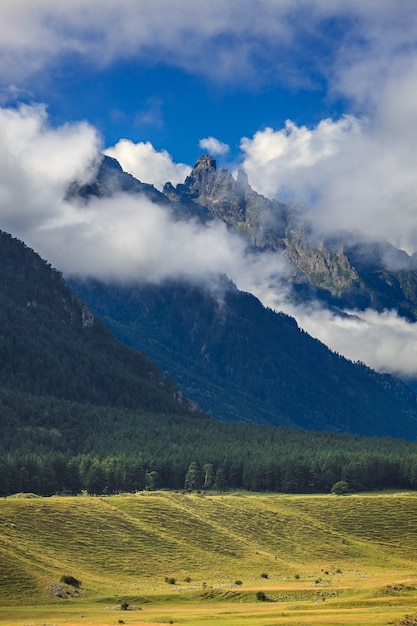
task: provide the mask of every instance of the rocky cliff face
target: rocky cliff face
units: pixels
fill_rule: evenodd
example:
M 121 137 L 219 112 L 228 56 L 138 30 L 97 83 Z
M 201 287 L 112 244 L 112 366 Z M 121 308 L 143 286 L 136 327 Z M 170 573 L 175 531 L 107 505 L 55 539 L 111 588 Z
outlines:
M 107 156 L 103 156 L 101 161 L 98 166 L 95 178 L 88 184 L 81 186 L 77 184 L 71 185 L 67 193 L 67 197 L 77 197 L 86 200 L 94 196 L 101 197 L 110 197 L 118 193 L 144 194 L 153 202 L 163 204 L 167 204 L 167 198 L 152 185 L 143 183 L 135 178 L 131 175 L 123 171 L 117 160 Z
M 252 189 L 244 172 L 239 170 L 236 177 L 225 168 L 217 168 L 216 159 L 204 154 L 197 161 L 189 176 L 175 187 L 168 182 L 161 193 L 151 185 L 144 184 L 122 170 L 117 161 L 108 157 L 103 158 L 94 181 L 83 187 L 72 187 L 68 193 L 87 200 L 92 196 L 107 197 L 119 192 L 144 195 L 153 202 L 167 206 L 178 219 L 196 219 L 202 222 L 219 219 L 241 234 L 259 251 L 267 250 L 283 254 L 289 266 L 294 298 L 302 301 L 314 298 L 334 307 L 360 309 L 372 307 L 379 311 L 386 309 L 395 309 L 402 315 L 413 321 L 417 321 L 417 254 L 412 257 L 385 242 L 370 241 L 360 234 L 342 233 L 335 237 L 318 240 L 312 225 L 307 223 L 301 211 L 280 202 L 266 198 Z
M 302 283 L 306 281 L 322 290 L 327 290 L 333 297 L 351 290 L 353 287 L 361 288 L 361 281 L 359 275 L 349 261 L 342 246 L 335 252 L 331 252 L 321 240 L 314 245 L 309 238 L 301 228 L 295 229 L 290 227 L 286 230 L 284 242 L 286 257 L 294 269 L 294 282 Z
M 417 264 L 415 259 L 385 242 L 368 241 L 361 236 L 344 233 L 335 238 L 319 240 L 312 235 L 313 229 L 305 221 L 301 212 L 292 207 L 269 199 L 254 191 L 250 186 L 244 171 L 239 171 L 236 178 L 224 168 L 217 169 L 215 158 L 204 154 L 199 158 L 192 171 L 183 184 L 177 186 L 167 185 L 163 192 L 179 207 L 187 207 L 188 214 L 201 215 L 205 210 L 204 219 L 222 219 L 249 239 L 251 244 L 260 249 L 272 250 L 284 254 L 290 267 L 295 296 L 299 299 L 314 297 L 334 306 L 357 308 L 373 307 L 378 310 L 394 308 L 410 319 L 417 320 Z
M 241 232 L 249 236 L 253 244 L 259 247 L 281 247 L 280 239 L 285 235 L 285 230 L 291 211 L 287 205 L 270 200 L 255 192 L 250 186 L 246 174 L 240 169 L 235 179 L 230 172 L 223 168 L 217 169 L 215 158 L 205 155 L 199 158 L 192 171 L 183 184 L 178 185 L 175 189 L 170 184 L 166 185 L 163 191 L 172 201 L 182 204 L 194 204 L 205 208 L 211 218 L 219 218 L 232 225 Z

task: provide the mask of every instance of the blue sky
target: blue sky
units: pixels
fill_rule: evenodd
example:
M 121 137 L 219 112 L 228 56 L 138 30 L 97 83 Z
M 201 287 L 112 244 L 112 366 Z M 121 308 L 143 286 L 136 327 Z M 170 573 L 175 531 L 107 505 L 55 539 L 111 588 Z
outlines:
M 265 126 L 281 127 L 289 115 L 300 123 L 313 124 L 334 108 L 325 102 L 325 93 L 322 87 L 289 90 L 281 85 L 279 80 L 266 85 L 223 84 L 163 63 L 144 64 L 134 59 L 116 61 L 108 67 L 95 67 L 77 57 L 47 71 L 41 80 L 24 81 L 29 94 L 20 93 L 17 101 L 47 103 L 51 123 L 59 125 L 71 121 L 87 120 L 99 130 L 105 146 L 114 145 L 121 137 L 136 141 L 149 141 L 159 150 L 166 149 L 176 161 L 193 164 L 200 153 L 199 140 L 204 137 L 213 136 L 230 145 L 231 153 L 238 155 L 241 136 L 250 136 Z
M 417 251 L 417 11 L 416 0 L 92 0 L 0 0 L 0 227 L 25 241 L 66 274 L 77 273 L 121 280 L 145 279 L 157 282 L 169 276 L 200 278 L 220 271 L 229 275 L 241 289 L 254 293 L 265 303 L 293 314 L 304 328 L 341 353 L 383 369 L 417 373 L 417 333 L 414 326 L 399 319 L 394 312 L 362 314 L 362 322 L 336 319 L 321 310 L 297 311 L 288 301 L 285 261 L 275 254 L 256 259 L 240 240 L 217 224 L 174 223 L 164 208 L 123 197 L 93 201 L 86 207 L 66 201 L 66 189 L 72 181 L 86 182 L 94 173 L 100 152 L 116 157 L 126 171 L 161 189 L 165 181 L 182 182 L 201 153 L 210 152 L 231 172 L 242 167 L 256 192 L 300 205 L 320 236 L 345 228 L 386 240 L 411 254 Z
M 51 119 L 57 124 L 86 119 L 99 130 L 107 147 L 113 145 L 121 138 L 127 138 L 135 142 L 150 141 L 157 150 L 167 149 L 175 161 L 193 164 L 201 152 L 199 141 L 205 137 L 212 136 L 229 145 L 231 156 L 238 158 L 240 141 L 243 136 L 251 136 L 257 131 L 266 127 L 281 128 L 289 117 L 298 124 L 316 125 L 322 118 L 338 116 L 343 109 L 340 99 L 328 97 L 323 77 L 306 84 L 289 86 L 277 76 L 260 83 L 255 81 L 231 83 L 207 77 L 159 62 L 155 65 L 133 59 L 117 61 L 109 67 L 97 68 L 75 59 L 73 63 L 52 71 L 43 84 L 31 84 L 31 98 L 39 102 L 46 102 Z
M 314 124 L 337 109 L 338 103 L 326 103 L 323 87 L 289 90 L 278 83 L 259 86 L 232 85 L 220 85 L 193 74 L 161 64 L 144 68 L 134 62 L 118 62 L 113 67 L 94 72 L 93 79 L 87 67 L 69 79 L 66 74 L 36 95 L 38 101 L 47 102 L 50 115 L 57 123 L 86 119 L 100 131 L 106 146 L 114 145 L 120 138 L 128 138 L 134 142 L 150 141 L 157 150 L 166 149 L 176 161 L 192 164 L 202 151 L 199 147 L 199 141 L 205 137 L 212 136 L 229 145 L 231 154 L 238 156 L 241 136 L 251 136 L 258 130 L 268 126 L 281 128 L 289 116 L 301 124 Z
M 352 37 L 355 12 L 341 10 L 342 3 L 336 2 L 334 11 L 329 11 L 324 2 L 276 1 L 211 2 L 209 8 L 199 1 L 169 0 L 129 2 L 74 0 L 62 8 L 51 0 L 7 0 L 2 3 L 4 42 L 0 47 L 3 64 L 3 101 L 10 105 L 20 101 L 46 103 L 51 124 L 86 120 L 98 129 L 107 148 L 122 138 L 151 142 L 157 150 L 167 149 L 175 161 L 193 164 L 200 152 L 199 141 L 211 135 L 230 146 L 230 160 L 240 159 L 239 141 L 268 126 L 279 130 L 289 117 L 298 124 L 314 125 L 326 117 L 338 117 L 346 108 L 344 94 L 332 92 L 331 72 L 344 41 Z
M 200 154 L 211 150 L 221 166 L 244 168 L 253 187 L 260 193 L 309 206 L 319 227 L 360 227 L 374 236 L 390 236 L 393 243 L 411 252 L 417 249 L 417 227 L 410 215 L 415 189 L 410 183 L 414 166 L 414 131 L 417 106 L 417 10 L 414 0 L 213 0 L 209 3 L 193 0 L 2 0 L 0 7 L 0 102 L 4 108 L 18 110 L 22 103 L 45 107 L 48 127 L 58 129 L 85 121 L 96 133 L 100 148 L 119 159 L 123 167 L 145 182 L 161 187 L 164 175 L 176 183 L 186 170 L 175 164 L 193 165 Z M 392 219 L 392 202 L 401 193 L 404 227 Z

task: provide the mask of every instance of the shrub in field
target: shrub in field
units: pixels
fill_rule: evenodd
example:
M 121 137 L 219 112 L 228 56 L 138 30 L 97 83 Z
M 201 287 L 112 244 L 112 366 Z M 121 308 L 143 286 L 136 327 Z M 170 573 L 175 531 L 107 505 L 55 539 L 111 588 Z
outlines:
M 62 575 L 60 581 L 68 585 L 72 586 L 76 588 L 80 588 L 82 583 L 81 582 L 81 581 L 70 575 Z
M 255 596 L 257 601 L 261 601 L 265 602 L 269 600 L 268 599 L 265 593 L 266 592 L 261 591 L 257 591 L 259 592 L 256 592 L 256 596 Z
M 165 582 L 169 584 L 175 585 L 176 583 L 176 579 L 173 577 L 165 577 Z
M 403 618 L 396 622 L 395 623 L 396 626 L 417 626 L 417 614 L 413 614 L 415 615 L 407 615 Z
M 266 579 L 268 578 L 268 574 L 266 573 L 262 573 L 261 572 L 260 577 Z

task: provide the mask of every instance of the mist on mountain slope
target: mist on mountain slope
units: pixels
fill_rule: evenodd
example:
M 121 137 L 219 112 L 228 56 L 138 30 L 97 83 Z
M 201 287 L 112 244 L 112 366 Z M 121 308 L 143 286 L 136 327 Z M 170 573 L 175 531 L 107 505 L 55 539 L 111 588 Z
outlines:
M 333 315 L 318 305 L 295 307 L 291 301 L 287 267 L 282 257 L 275 253 L 256 253 L 237 235 L 220 222 L 199 222 L 195 219 L 179 220 L 170 210 L 167 204 L 151 202 L 147 197 L 135 197 L 120 193 L 110 198 L 95 198 L 87 202 L 69 200 L 67 194 L 69 184 L 75 180 L 85 184 L 94 175 L 99 158 L 100 140 L 94 128 L 85 123 L 53 127 L 49 123 L 45 108 L 40 106 L 23 106 L 18 109 L 0 109 L 1 163 L 0 174 L 1 228 L 20 238 L 67 275 L 92 276 L 106 280 L 160 282 L 168 278 L 185 278 L 194 282 L 207 284 L 219 273 L 227 274 L 241 290 L 253 293 L 266 305 L 293 315 L 301 327 L 337 351 L 353 360 L 360 360 L 377 369 L 417 377 L 417 327 L 402 319 L 394 312 L 351 312 L 349 317 L 343 318 Z M 170 157 L 155 151 L 154 168 L 158 167 L 159 159 L 163 157 L 165 169 Z

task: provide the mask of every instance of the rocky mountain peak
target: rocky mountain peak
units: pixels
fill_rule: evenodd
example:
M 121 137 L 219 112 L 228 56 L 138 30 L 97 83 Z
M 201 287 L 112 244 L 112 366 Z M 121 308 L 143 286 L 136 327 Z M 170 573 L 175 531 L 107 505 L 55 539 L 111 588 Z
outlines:
M 206 154 L 199 157 L 193 169 L 196 170 L 203 170 L 216 171 L 217 167 L 216 160 L 210 155 Z
M 203 196 L 210 195 L 212 185 L 217 176 L 217 169 L 216 160 L 209 155 L 203 155 L 199 157 L 190 174 L 186 179 L 184 183 L 184 188 L 191 197 L 196 198 Z
M 238 189 L 244 192 L 249 191 L 253 190 L 252 189 L 248 181 L 248 177 L 245 171 L 241 169 L 239 169 L 237 175 L 236 184 Z
M 223 167 L 217 168 L 216 159 L 208 153 L 200 156 L 183 184 L 166 183 L 162 194 L 151 185 L 143 183 L 124 171 L 116 160 L 104 156 L 94 179 L 88 185 L 80 186 L 74 183 L 68 190 L 67 198 L 76 197 L 88 202 L 91 197 L 110 197 L 117 193 L 144 194 L 152 201 L 170 207 L 179 219 L 197 218 L 203 222 L 213 219 L 221 219 L 248 239 L 251 245 L 263 251 L 268 250 L 284 253 L 290 269 L 297 299 L 319 298 L 328 305 L 344 308 L 363 308 L 372 307 L 378 310 L 395 309 L 402 315 L 413 321 L 417 319 L 417 253 L 412 257 L 386 243 L 369 241 L 357 233 L 341 233 L 320 242 L 313 235 L 315 228 L 305 220 L 300 210 L 261 195 L 252 188 L 244 171 L 239 169 L 237 177 Z

